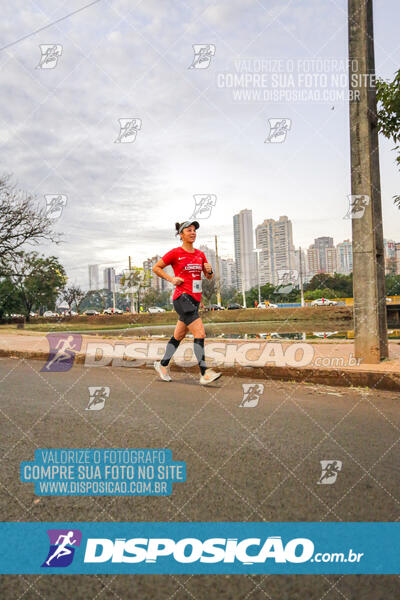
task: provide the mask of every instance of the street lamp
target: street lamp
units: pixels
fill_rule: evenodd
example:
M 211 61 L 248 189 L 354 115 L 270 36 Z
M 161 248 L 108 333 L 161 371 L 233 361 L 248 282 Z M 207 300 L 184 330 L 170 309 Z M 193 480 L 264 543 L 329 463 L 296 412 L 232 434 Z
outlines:
M 261 302 L 260 287 L 260 282 L 259 263 L 259 255 L 261 251 L 262 253 L 262 249 L 256 249 L 253 251 L 257 253 L 257 271 L 258 289 L 258 304 L 262 303 Z

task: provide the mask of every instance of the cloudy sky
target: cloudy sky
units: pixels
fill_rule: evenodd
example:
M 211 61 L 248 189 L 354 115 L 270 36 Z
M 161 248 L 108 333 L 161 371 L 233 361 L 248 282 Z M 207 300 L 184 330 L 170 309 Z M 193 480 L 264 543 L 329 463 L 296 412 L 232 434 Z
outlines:
M 129 254 L 138 267 L 146 257 L 164 253 L 177 244 L 173 223 L 187 219 L 194 209 L 193 194 L 212 193 L 218 198 L 210 218 L 202 220 L 197 243 L 211 244 L 217 233 L 222 256 L 233 256 L 232 215 L 244 208 L 252 209 L 254 227 L 265 219 L 286 215 L 293 221 L 294 245 L 307 247 L 316 236 L 331 235 L 336 243 L 351 236 L 351 221 L 344 219 L 350 187 L 348 101 L 342 97 L 348 87 L 332 84 L 332 73 L 340 78 L 347 55 L 347 0 L 195 0 L 100 0 L 88 7 L 88 0 L 17 1 L 2 6 L 0 69 L 3 96 L 0 111 L 0 140 L 2 171 L 13 174 L 19 187 L 35 195 L 44 207 L 44 194 L 66 194 L 68 203 L 54 227 L 65 235 L 60 246 L 40 245 L 41 251 L 58 255 L 72 282 L 88 286 L 88 264 L 126 268 Z M 389 79 L 400 66 L 398 30 L 400 7 L 398 0 L 374 0 L 376 73 Z M 399 192 L 400 182 L 390 142 L 380 139 L 381 176 L 385 237 L 400 241 L 400 212 L 392 204 L 392 196 Z M 264 143 L 270 131 L 269 119 L 291 119 L 290 129 L 283 143 Z M 191 68 L 194 44 L 212 44 L 216 51 L 207 68 Z M 116 143 L 120 130 L 119 119 L 142 119 L 134 142 Z M 60 55 L 54 68 L 42 68 L 40 45 L 60 45 Z M 248 74 L 248 89 L 263 96 L 241 97 L 240 87 L 231 88 L 235 75 Z M 307 100 L 295 101 L 291 95 L 290 72 L 297 88 L 308 92 Z M 325 84 L 319 67 L 321 59 L 331 95 L 325 101 L 317 98 Z M 289 91 L 282 100 L 270 98 L 271 89 Z M 311 88 L 306 88 L 305 72 L 313 76 Z M 255 74 L 264 75 L 261 85 Z

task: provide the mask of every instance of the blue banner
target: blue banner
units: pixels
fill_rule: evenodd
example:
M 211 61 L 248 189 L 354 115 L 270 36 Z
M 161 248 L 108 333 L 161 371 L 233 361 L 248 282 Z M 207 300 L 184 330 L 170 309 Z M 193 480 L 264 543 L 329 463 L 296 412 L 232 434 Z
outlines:
M 5 574 L 219 574 L 330 574 L 400 574 L 400 523 L 267 523 L 232 522 L 184 523 L 175 522 L 101 523 L 29 523 L 14 522 L 0 524 L 0 573 Z

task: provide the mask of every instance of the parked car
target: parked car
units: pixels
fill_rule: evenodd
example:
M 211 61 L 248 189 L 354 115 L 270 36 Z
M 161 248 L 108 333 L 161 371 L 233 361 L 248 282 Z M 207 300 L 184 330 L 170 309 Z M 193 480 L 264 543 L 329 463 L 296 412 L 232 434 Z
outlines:
M 161 308 L 162 307 L 153 306 L 148 308 L 148 312 L 153 314 L 154 313 L 161 313 L 166 312 L 165 309 Z
M 208 309 L 209 310 L 211 311 L 216 310 L 225 310 L 225 307 L 221 306 L 220 306 L 217 304 L 211 304 Z
M 123 314 L 123 311 L 117 308 L 113 309 L 111 306 L 103 311 L 103 314 L 109 314 L 107 315 L 118 314 Z
M 43 317 L 47 317 L 45 318 L 52 317 L 57 317 L 59 316 L 58 313 L 48 310 L 43 313 Z
M 337 302 L 335 301 L 323 298 L 319 298 L 321 299 L 317 299 L 311 302 L 311 306 L 315 307 L 316 306 L 332 306 L 337 305 Z
M 257 307 L 258 308 L 263 309 L 278 308 L 278 305 L 268 302 L 262 301 L 264 302 L 259 303 Z
M 93 309 L 89 309 L 83 312 L 83 314 L 87 316 L 95 316 L 100 314 L 99 312 Z
M 227 310 L 230 310 L 241 309 L 244 307 L 237 303 L 232 303 L 228 305 Z

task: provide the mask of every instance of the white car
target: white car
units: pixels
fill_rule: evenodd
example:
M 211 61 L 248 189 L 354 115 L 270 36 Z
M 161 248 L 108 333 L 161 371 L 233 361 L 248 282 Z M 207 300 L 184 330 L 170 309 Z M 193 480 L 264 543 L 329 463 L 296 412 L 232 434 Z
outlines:
M 83 314 L 87 316 L 96 316 L 100 314 L 99 312 L 93 309 L 89 309 L 85 311 L 84 312 Z
M 109 314 L 107 315 L 116 314 L 123 314 L 123 311 L 117 308 L 114 309 L 110 307 L 110 308 L 105 309 L 103 312 L 103 314 Z
M 43 313 L 43 317 L 47 317 L 45 318 L 52 317 L 57 317 L 59 316 L 58 313 L 51 311 L 46 311 Z
M 316 306 L 332 306 L 337 305 L 337 302 L 335 301 L 324 298 L 319 298 L 321 299 L 317 299 L 311 302 L 311 306 L 315 307 Z
M 156 307 L 149 307 L 148 310 L 149 313 L 160 313 L 167 312 L 163 308 L 155 306 Z
M 262 303 L 258 304 L 257 308 L 263 309 L 278 308 L 278 305 L 272 303 L 260 302 Z

